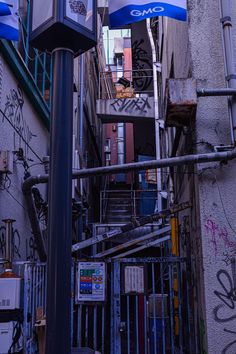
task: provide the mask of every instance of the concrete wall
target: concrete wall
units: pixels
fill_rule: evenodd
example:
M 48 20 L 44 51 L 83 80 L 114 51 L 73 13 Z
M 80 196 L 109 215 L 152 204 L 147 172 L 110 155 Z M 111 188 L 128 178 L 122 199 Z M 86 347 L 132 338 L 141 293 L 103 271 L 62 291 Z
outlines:
M 196 352 L 213 354 L 220 353 L 236 353 L 236 326 L 235 272 L 234 261 L 236 253 L 236 227 L 235 208 L 236 192 L 235 185 L 236 161 L 224 165 L 214 164 L 196 166 L 195 175 L 182 177 L 183 182 L 180 187 L 180 178 L 176 180 L 176 191 L 178 191 L 178 202 L 187 198 L 192 201 L 194 206 L 191 216 L 184 212 L 180 216 L 180 222 L 182 226 L 189 216 L 191 241 L 190 242 L 192 258 L 196 266 L 194 275 L 195 285 L 194 293 L 198 296 L 195 302 L 197 317 L 196 323 L 198 330 Z M 171 71 L 171 60 L 173 63 L 175 77 L 185 77 L 191 75 L 198 80 L 198 86 L 211 88 L 224 87 L 225 83 L 219 6 L 219 2 L 214 0 L 188 0 L 189 15 L 188 22 L 188 28 L 183 24 L 170 20 L 163 20 L 164 37 L 163 64 L 163 83 Z M 230 145 L 230 132 L 226 98 L 200 98 L 198 104 L 196 120 L 186 133 L 191 136 L 191 145 L 185 146 L 186 136 L 182 135 L 178 154 L 194 151 L 199 152 L 209 152 L 213 150 L 213 146 L 221 144 Z M 234 33 L 234 42 L 236 45 L 236 13 L 234 2 L 233 7 Z M 189 174 L 189 169 L 184 171 Z
M 22 148 L 29 166 L 33 165 L 29 170 L 32 175 L 44 174 L 44 167 L 41 163 L 41 159 L 45 156 L 49 154 L 48 147 L 49 139 L 48 132 L 42 123 L 40 117 L 33 108 L 26 94 L 22 89 L 19 83 L 14 77 L 1 55 L 0 58 L 0 106 L 1 110 L 5 115 L 0 114 L 0 151 L 8 150 L 12 152 L 17 151 Z M 14 159 L 13 172 L 5 184 L 4 180 L 5 176 L 0 176 L 0 258 L 4 257 L 5 247 L 5 234 L 4 225 L 1 219 L 11 218 L 17 220 L 14 224 L 14 259 L 18 261 L 35 260 L 38 258 L 26 208 L 24 198 L 21 189 L 22 182 L 24 177 L 24 168 L 22 162 L 17 160 L 17 155 L 14 153 Z M 43 196 L 45 199 L 45 187 L 40 187 Z

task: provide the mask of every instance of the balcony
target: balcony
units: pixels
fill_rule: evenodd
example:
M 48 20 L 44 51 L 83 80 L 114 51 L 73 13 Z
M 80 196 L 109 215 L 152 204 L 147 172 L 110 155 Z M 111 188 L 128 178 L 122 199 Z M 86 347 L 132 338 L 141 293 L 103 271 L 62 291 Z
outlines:
M 122 71 L 123 76 L 119 77 L 119 71 L 108 71 L 100 74 L 99 87 L 99 97 L 97 101 L 97 114 L 103 123 L 134 123 L 138 121 L 145 121 L 148 119 L 154 119 L 154 105 L 152 81 L 152 70 L 145 70 L 145 72 L 138 70 L 131 71 Z

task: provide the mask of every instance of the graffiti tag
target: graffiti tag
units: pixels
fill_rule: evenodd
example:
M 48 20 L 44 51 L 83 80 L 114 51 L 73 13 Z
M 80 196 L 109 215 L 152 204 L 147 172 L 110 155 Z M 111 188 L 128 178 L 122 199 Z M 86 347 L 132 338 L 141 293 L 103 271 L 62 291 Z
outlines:
M 136 112 L 143 113 L 147 113 L 150 108 L 151 110 L 151 106 L 149 102 L 148 98 L 138 98 L 134 99 L 115 99 L 113 103 L 110 105 L 113 107 L 114 111 L 121 113 L 124 112 L 128 114 L 131 114 Z
M 6 118 L 8 121 L 19 135 L 19 144 L 21 147 L 21 140 L 23 139 L 26 145 L 25 148 L 26 152 L 28 151 L 28 147 L 27 144 L 29 144 L 33 137 L 37 136 L 33 134 L 24 117 L 23 112 L 24 100 L 23 93 L 19 85 L 17 89 L 11 89 L 9 93 L 9 94 L 6 95 L 6 100 L 3 117 L 2 118 L 2 122 L 4 122 Z M 14 141 L 15 147 L 16 149 L 16 141 Z

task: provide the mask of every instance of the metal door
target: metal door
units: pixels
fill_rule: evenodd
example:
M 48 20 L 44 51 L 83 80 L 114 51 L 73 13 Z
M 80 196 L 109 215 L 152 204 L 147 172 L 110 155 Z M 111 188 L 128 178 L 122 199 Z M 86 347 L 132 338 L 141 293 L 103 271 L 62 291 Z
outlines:
M 112 277 L 111 290 L 111 337 L 110 354 L 155 354 L 194 353 L 194 331 L 193 318 L 189 299 L 190 293 L 188 271 L 185 260 L 177 257 L 170 257 L 166 258 L 125 259 L 113 261 L 111 272 Z M 132 282 L 131 286 L 128 282 Z

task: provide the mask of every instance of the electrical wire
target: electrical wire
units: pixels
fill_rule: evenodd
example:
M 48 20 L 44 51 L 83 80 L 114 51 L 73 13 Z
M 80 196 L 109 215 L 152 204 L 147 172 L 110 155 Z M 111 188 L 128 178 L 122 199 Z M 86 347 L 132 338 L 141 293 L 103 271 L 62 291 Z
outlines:
M 8 189 L 5 190 L 16 202 L 17 203 L 25 210 L 23 211 L 26 211 L 25 207 L 14 197 Z
M 39 156 L 33 149 L 25 139 L 19 132 L 12 122 L 11 121 L 2 110 L 1 108 L 0 111 L 0 112 L 2 115 L 9 123 L 16 132 L 20 137 L 22 140 L 33 154 L 34 154 L 36 158 L 37 156 L 37 159 L 43 163 L 43 161 Z
M 236 235 L 236 231 L 229 220 L 228 215 L 227 215 L 223 200 L 219 184 L 217 180 L 216 174 L 215 176 L 212 172 L 212 174 L 215 180 L 219 195 L 221 203 L 225 218 L 228 224 L 228 225 L 233 233 Z

